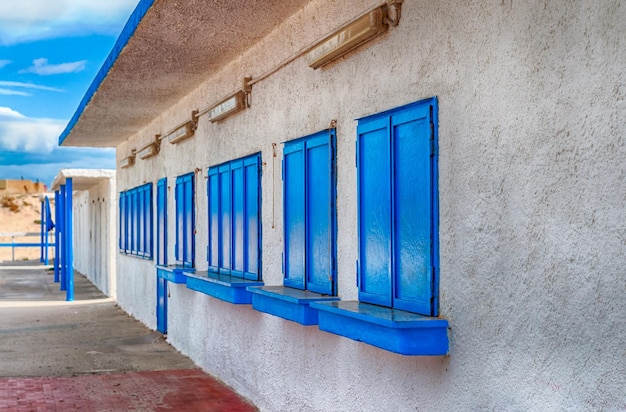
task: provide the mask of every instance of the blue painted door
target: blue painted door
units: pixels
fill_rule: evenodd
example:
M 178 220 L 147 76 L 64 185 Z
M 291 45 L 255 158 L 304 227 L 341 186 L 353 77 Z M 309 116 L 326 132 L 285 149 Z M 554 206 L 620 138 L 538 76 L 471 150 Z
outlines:
M 157 186 L 157 242 L 156 259 L 157 265 L 167 265 L 167 179 L 163 178 L 158 181 Z M 157 329 L 162 333 L 167 333 L 167 280 L 157 277 L 157 306 L 156 310 L 157 316 Z
M 359 120 L 357 129 L 358 205 L 359 260 L 358 265 L 359 299 L 364 302 L 387 306 L 436 317 L 436 290 L 437 286 L 436 271 L 437 241 L 436 189 L 435 122 L 436 99 L 430 99 Z

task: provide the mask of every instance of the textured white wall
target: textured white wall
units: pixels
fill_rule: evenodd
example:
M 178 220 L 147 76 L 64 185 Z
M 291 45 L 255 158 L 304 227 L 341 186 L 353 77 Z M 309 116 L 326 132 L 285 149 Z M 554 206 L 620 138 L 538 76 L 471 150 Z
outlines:
M 170 247 L 173 251 L 173 189 L 175 176 L 197 169 L 197 268 L 206 269 L 206 167 L 258 151 L 262 153 L 263 278 L 266 284 L 281 284 L 281 142 L 326 128 L 332 118 L 338 120 L 338 255 L 339 295 L 344 299 L 357 299 L 354 266 L 356 255 L 356 206 L 354 148 L 356 122 L 352 119 L 435 95 L 439 96 L 441 313 L 451 323 L 451 356 L 434 358 L 405 357 L 240 307 L 228 304 L 172 284 L 170 288 L 168 340 L 198 363 L 267 411 L 548 410 L 626 410 L 626 277 L 624 273 L 626 237 L 626 149 L 623 141 L 626 130 L 626 4 L 620 1 L 422 2 L 406 0 L 400 26 L 326 68 L 314 72 L 301 58 L 253 87 L 251 108 L 221 123 L 212 124 L 202 117 L 195 138 L 176 146 L 164 142 L 160 155 L 118 172 L 119 191 L 169 176 Z M 315 0 L 274 32 L 118 148 L 118 159 L 189 117 L 192 109 L 203 108 L 238 87 L 244 75 L 258 76 L 300 48 L 377 3 L 369 0 L 346 2 Z M 155 327 L 155 263 L 118 255 L 119 304 L 149 326 Z M 277 158 L 272 158 L 272 143 L 278 143 Z
M 117 196 L 115 186 L 115 179 L 103 180 L 87 190 L 79 190 L 74 192 L 73 202 L 74 224 L 74 266 L 77 271 L 84 275 L 105 294 L 112 297 L 116 297 L 116 275 L 114 259 L 117 248 L 115 224 L 117 217 Z

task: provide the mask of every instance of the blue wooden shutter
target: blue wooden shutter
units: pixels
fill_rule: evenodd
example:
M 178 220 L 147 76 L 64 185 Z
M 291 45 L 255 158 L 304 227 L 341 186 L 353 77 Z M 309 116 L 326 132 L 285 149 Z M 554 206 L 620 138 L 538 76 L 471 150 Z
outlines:
M 145 222 L 146 224 L 145 205 L 145 187 L 143 186 L 136 189 L 137 191 L 137 201 L 138 223 L 138 237 L 137 253 L 140 257 L 145 255 L 146 235 L 146 230 Z
M 185 232 L 184 251 L 184 265 L 187 267 L 194 267 L 195 263 L 195 218 L 194 214 L 195 209 L 194 200 L 194 174 L 192 173 L 185 177 L 184 192 L 185 214 L 184 219 Z
M 157 183 L 157 245 L 156 260 L 158 265 L 167 265 L 167 178 L 162 178 Z
M 126 216 L 125 207 L 125 193 L 120 191 L 119 196 L 119 238 L 118 247 L 120 251 L 124 251 L 125 247 L 125 220 Z
M 146 213 L 148 217 L 147 228 L 147 254 L 148 258 L 153 259 L 154 240 L 153 239 L 154 235 L 154 231 L 153 198 L 153 187 L 151 182 L 148 186 L 147 195 L 147 202 Z
M 334 130 L 319 133 L 306 140 L 306 159 L 305 163 L 306 183 L 306 289 L 321 294 L 333 295 L 334 273 L 333 274 L 335 196 L 334 167 L 333 163 L 334 155 L 333 145 L 334 141 Z
M 335 194 L 334 153 L 335 129 L 320 132 L 293 142 L 286 143 L 284 150 L 284 215 L 285 237 L 285 286 L 308 290 L 318 293 L 331 295 L 335 294 L 334 258 L 335 254 Z
M 138 254 L 139 246 L 139 231 L 140 219 L 139 212 L 140 214 L 139 204 L 139 200 L 138 191 L 136 187 L 132 191 L 132 202 L 131 200 L 132 208 L 132 230 L 131 235 L 132 241 L 131 252 L 136 255 Z
M 219 264 L 220 240 L 221 236 L 220 227 L 220 211 L 219 213 L 220 201 L 219 178 L 218 168 L 210 168 L 208 172 L 207 192 L 208 196 L 208 222 L 209 226 L 208 247 L 208 264 L 209 270 L 217 272 L 219 269 Z
M 284 220 L 284 285 L 300 289 L 305 289 L 305 255 L 306 251 L 305 246 L 305 166 L 304 141 L 285 145 L 283 154 Z
M 231 247 L 232 219 L 231 202 L 232 190 L 231 183 L 230 164 L 219 166 L 218 170 L 220 193 L 220 217 L 219 215 L 220 239 L 219 254 L 220 258 L 219 265 L 219 273 L 231 274 Z
M 125 254 L 130 252 L 130 236 L 129 232 L 131 219 L 130 206 L 130 196 L 127 190 L 124 194 L 124 207 L 125 211 L 124 222 L 124 250 Z
M 259 249 L 259 155 L 255 155 L 236 160 L 209 169 L 208 174 L 207 194 L 208 199 L 209 241 L 207 256 L 209 266 L 209 270 L 224 274 L 255 280 L 259 279 L 260 256 Z
M 432 313 L 431 304 L 433 277 L 433 264 L 431 260 L 432 240 L 431 173 L 430 108 L 427 104 L 405 110 L 391 117 L 394 173 L 394 241 L 394 307 L 401 309 L 428 315 Z
M 230 163 L 230 167 L 232 190 L 232 227 L 231 253 L 232 263 L 232 276 L 242 277 L 245 270 L 245 224 L 244 220 L 245 216 L 245 180 L 244 165 L 242 160 L 238 160 Z
M 435 130 L 436 99 L 429 99 L 360 120 L 357 129 L 358 137 L 357 154 L 358 158 L 359 278 L 359 297 L 361 301 L 383 305 L 431 316 L 437 315 L 437 209 L 436 147 Z
M 244 160 L 245 196 L 245 209 L 244 226 L 245 239 L 244 244 L 246 248 L 244 252 L 245 263 L 244 278 L 252 280 L 260 280 L 260 247 L 259 240 L 260 232 L 259 227 L 260 223 L 259 216 L 259 197 L 260 187 L 259 183 L 260 163 L 260 155 L 254 155 Z
M 392 292 L 391 258 L 391 165 L 389 137 L 389 120 L 386 116 L 373 121 L 359 122 L 357 129 L 357 139 L 358 172 L 357 176 L 358 198 L 358 219 L 359 263 L 358 267 L 359 285 L 359 301 L 388 306 L 392 305 L 391 290 Z
M 176 216 L 176 232 L 175 255 L 176 263 L 182 265 L 184 257 L 183 254 L 183 247 L 184 235 L 183 230 L 184 208 L 184 191 L 183 178 L 179 176 L 176 181 L 175 192 Z

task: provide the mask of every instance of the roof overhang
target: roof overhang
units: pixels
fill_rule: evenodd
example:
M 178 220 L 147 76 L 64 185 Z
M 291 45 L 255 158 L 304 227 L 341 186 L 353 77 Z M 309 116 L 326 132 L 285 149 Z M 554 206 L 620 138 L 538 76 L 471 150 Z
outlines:
M 116 174 L 115 170 L 103 169 L 61 169 L 58 174 L 54 179 L 51 188 L 51 190 L 55 191 L 60 189 L 60 186 L 66 184 L 66 179 L 71 178 L 72 180 L 72 187 L 74 191 L 88 190 L 103 181 L 115 179 Z
M 268 34 L 274 27 L 307 4 L 311 0 L 268 0 L 260 1 L 238 0 L 190 0 L 180 1 L 158 0 L 141 0 L 120 35 L 111 52 L 87 91 L 71 120 L 59 138 L 59 145 L 67 146 L 116 147 L 196 88 L 203 81 Z

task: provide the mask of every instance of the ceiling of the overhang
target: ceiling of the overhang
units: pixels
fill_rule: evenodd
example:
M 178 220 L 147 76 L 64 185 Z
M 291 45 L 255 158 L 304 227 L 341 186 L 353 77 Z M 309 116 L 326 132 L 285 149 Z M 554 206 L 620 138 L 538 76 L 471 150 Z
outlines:
M 108 73 L 102 73 L 83 100 L 88 104 L 81 106 L 59 140 L 63 146 L 115 147 L 193 90 L 203 80 L 265 36 L 280 22 L 304 6 L 309 0 L 154 0 L 128 40 L 120 38 L 126 44 L 117 55 L 113 55 L 114 62 Z M 138 7 L 148 4 L 153 0 L 143 0 Z

